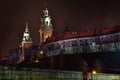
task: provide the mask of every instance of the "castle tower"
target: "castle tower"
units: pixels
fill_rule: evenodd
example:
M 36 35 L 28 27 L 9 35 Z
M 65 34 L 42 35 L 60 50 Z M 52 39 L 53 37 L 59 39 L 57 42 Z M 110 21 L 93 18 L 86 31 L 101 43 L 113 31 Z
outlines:
M 23 35 L 22 43 L 22 47 L 23 49 L 27 49 L 32 46 L 32 39 L 30 35 L 30 33 L 28 27 L 28 23 L 26 21 L 26 26 L 25 31 Z
M 21 42 L 22 54 L 21 52 L 19 62 L 24 61 L 25 57 L 25 52 L 24 54 L 25 50 L 26 49 L 27 49 L 31 47 L 33 43 L 32 44 L 32 39 L 30 35 L 30 33 L 28 27 L 28 23 L 26 21 L 26 26 L 25 31 L 23 35 L 22 44 Z
M 43 14 L 41 18 L 41 24 L 39 32 L 40 32 L 40 45 L 42 45 L 46 40 L 48 38 L 52 36 L 52 32 L 53 30 L 51 21 L 51 17 L 49 16 L 49 12 L 47 8 L 46 9 L 46 5 L 44 11 L 43 9 Z

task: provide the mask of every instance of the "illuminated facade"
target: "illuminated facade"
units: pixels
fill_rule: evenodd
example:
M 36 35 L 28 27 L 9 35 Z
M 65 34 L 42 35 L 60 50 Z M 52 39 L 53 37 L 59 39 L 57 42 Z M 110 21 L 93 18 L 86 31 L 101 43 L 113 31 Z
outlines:
M 78 32 L 77 34 L 77 32 L 62 34 L 55 36 L 50 37 L 52 38 L 47 39 L 45 46 L 44 44 L 45 50 L 44 48 L 45 54 L 45 56 L 53 56 L 58 55 L 62 53 L 63 54 L 77 54 L 84 53 L 103 52 L 111 52 L 120 51 L 120 33 L 119 31 L 117 32 L 114 31 L 114 34 L 112 30 L 116 28 L 115 27 L 107 30 L 106 28 L 106 32 L 104 31 L 103 30 L 104 34 L 102 33 L 101 33 L 98 35 L 93 35 L 96 33 L 93 31 L 89 32 L 91 31 L 89 31 L 83 34 L 80 31 L 80 33 Z

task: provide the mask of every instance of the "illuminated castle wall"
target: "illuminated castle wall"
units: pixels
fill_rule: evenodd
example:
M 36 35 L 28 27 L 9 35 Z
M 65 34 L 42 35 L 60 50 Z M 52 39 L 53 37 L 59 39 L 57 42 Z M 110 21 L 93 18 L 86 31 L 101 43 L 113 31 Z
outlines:
M 97 31 L 88 31 L 83 33 L 79 32 L 75 32 L 69 33 L 69 32 L 64 34 L 60 34 L 55 36 L 50 37 L 52 38 L 47 39 L 46 44 L 44 46 L 45 56 L 53 56 L 61 54 L 77 54 L 84 53 L 101 52 L 109 52 L 109 51 L 111 52 L 120 51 L 120 37 L 119 26 L 115 27 L 103 29 L 100 29 L 99 31 L 99 35 L 95 35 L 95 32 Z M 117 29 L 119 30 L 116 30 Z

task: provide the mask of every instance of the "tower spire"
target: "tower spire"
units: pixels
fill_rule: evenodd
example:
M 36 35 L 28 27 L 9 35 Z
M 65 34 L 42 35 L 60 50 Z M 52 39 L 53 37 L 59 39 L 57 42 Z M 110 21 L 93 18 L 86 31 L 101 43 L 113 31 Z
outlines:
M 29 33 L 28 22 L 26 22 L 26 26 L 25 31 L 27 33 Z
M 51 16 L 50 18 L 49 12 L 46 6 L 46 2 L 45 4 L 45 9 L 43 9 L 43 14 L 41 18 L 41 27 L 47 28 L 48 29 L 52 29 Z
M 26 22 L 26 28 L 28 28 L 28 22 Z
M 46 0 L 43 1 L 44 5 L 44 6 L 42 7 L 47 8 Z
M 23 41 L 32 41 L 32 38 L 31 38 L 28 26 L 28 22 L 26 22 L 26 26 L 25 31 L 23 35 Z
M 51 18 L 49 14 L 49 12 L 46 5 L 46 1 L 44 4 L 43 14 L 41 18 L 41 24 L 39 32 L 40 32 L 40 44 L 44 43 L 45 42 L 47 38 L 51 37 L 52 35 L 53 28 L 52 27 Z
M 44 3 L 44 7 L 46 10 L 47 7 L 46 0 Z

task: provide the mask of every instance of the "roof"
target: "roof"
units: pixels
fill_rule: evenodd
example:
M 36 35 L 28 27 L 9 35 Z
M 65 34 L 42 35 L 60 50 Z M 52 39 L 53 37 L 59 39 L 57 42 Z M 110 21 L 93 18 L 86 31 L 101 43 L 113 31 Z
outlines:
M 120 25 L 116 25 L 118 26 L 110 27 L 100 28 L 98 29 L 90 30 L 75 32 L 69 32 L 57 34 L 52 36 L 46 40 L 46 43 L 53 42 L 61 40 L 69 39 L 81 37 L 89 37 L 102 35 L 114 33 L 120 32 Z

